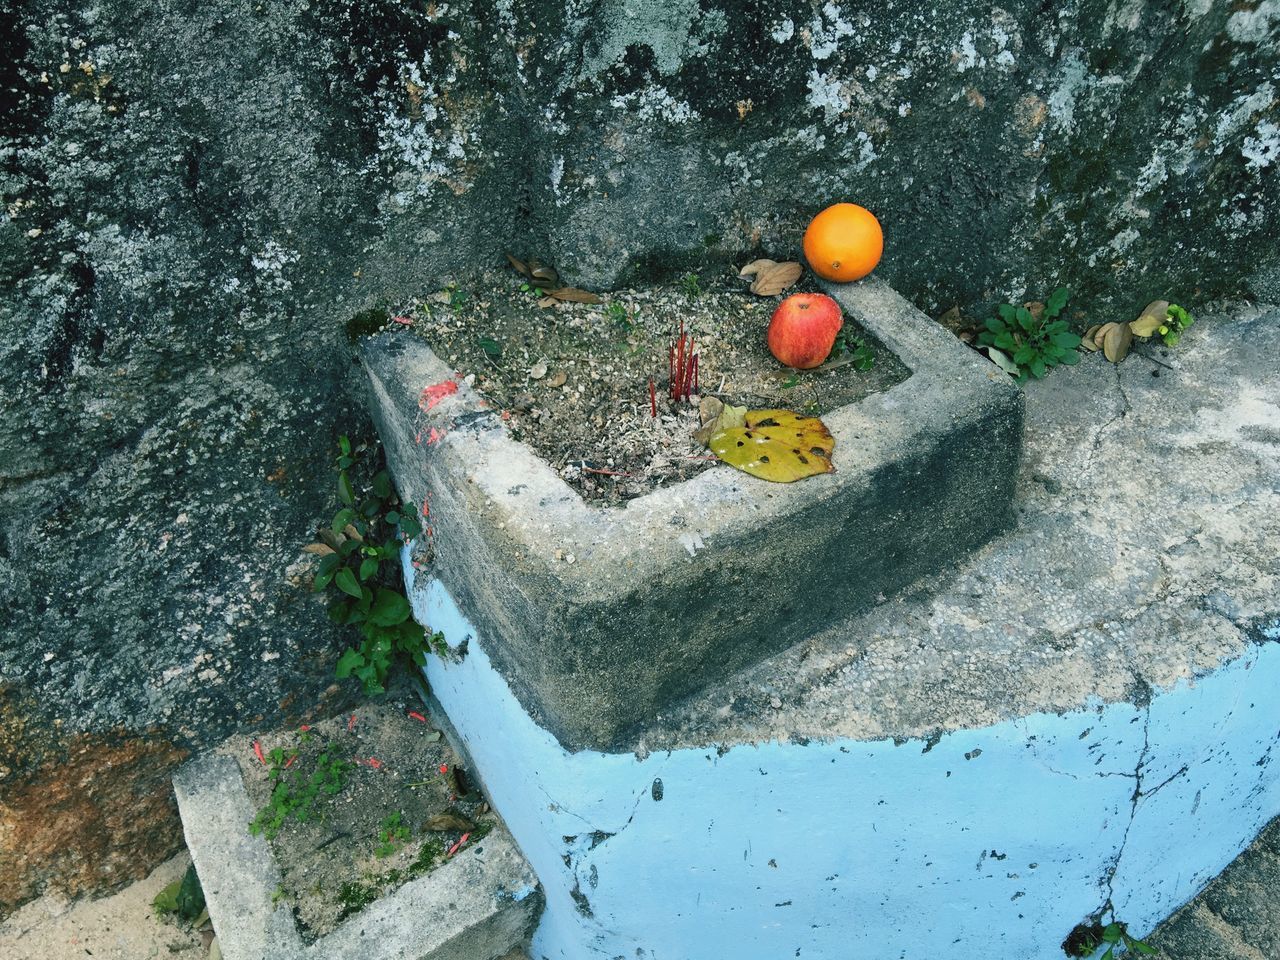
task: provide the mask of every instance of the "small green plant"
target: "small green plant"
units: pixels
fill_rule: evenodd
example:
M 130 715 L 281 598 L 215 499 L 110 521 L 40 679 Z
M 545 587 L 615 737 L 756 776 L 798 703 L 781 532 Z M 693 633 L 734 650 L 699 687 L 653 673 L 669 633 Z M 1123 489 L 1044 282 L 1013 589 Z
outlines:
M 1166 346 L 1175 346 L 1179 341 L 1184 331 L 1195 321 L 1187 309 L 1175 304 L 1169 304 L 1166 320 L 1158 327 L 1157 332 Z
M 489 337 L 477 337 L 477 343 L 489 361 L 496 363 L 501 360 L 503 350 L 501 344 L 497 341 Z
M 630 315 L 625 305 L 618 301 L 610 301 L 605 308 L 605 313 L 608 319 L 616 326 L 620 328 L 625 332 L 629 332 L 633 326 Z
M 375 855 L 381 858 L 395 853 L 399 846 L 410 839 L 410 828 L 402 822 L 402 814 L 397 811 L 385 817 L 381 824 L 375 849 Z
M 842 329 L 837 335 L 832 351 L 838 355 L 847 355 L 855 369 L 862 371 L 867 371 L 873 367 L 876 359 L 874 353 L 863 338 L 857 337 L 849 338 Z
M 357 913 L 377 900 L 380 890 L 376 884 L 356 881 L 347 881 L 342 884 L 339 890 L 338 898 L 341 908 L 338 919 L 340 920 Z
M 1104 927 L 1098 922 L 1081 925 L 1074 929 L 1062 947 L 1069 956 L 1084 958 L 1091 958 L 1098 949 L 1107 947 L 1098 960 L 1115 960 L 1117 947 L 1121 949 L 1122 954 L 1131 951 L 1136 954 L 1147 955 L 1155 955 L 1158 950 L 1141 940 L 1127 934 L 1127 925 L 1121 922 L 1114 921 Z
M 1060 364 L 1073 365 L 1080 361 L 1076 349 L 1081 343 L 1081 337 L 1069 331 L 1067 321 L 1058 319 L 1070 296 L 1068 288 L 1060 287 L 1053 292 L 1038 315 L 1025 305 L 1000 304 L 996 316 L 986 320 L 986 330 L 978 336 L 977 345 L 986 347 L 992 360 L 1023 383 L 1030 377 L 1043 378 L 1048 371 Z
M 180 879 L 169 884 L 158 893 L 153 900 L 153 907 L 158 915 L 173 915 L 182 920 L 192 923 L 203 916 L 207 916 L 205 898 L 194 865 L 190 865 Z
M 696 273 L 691 272 L 684 275 L 680 282 L 681 288 L 684 294 L 690 299 L 697 299 L 703 292 L 700 276 Z
M 249 826 L 252 835 L 264 834 L 269 840 L 277 835 L 287 819 L 291 817 L 300 822 L 308 822 L 314 814 L 316 802 L 323 797 L 336 795 L 344 788 L 346 775 L 354 765 L 337 757 L 333 747 L 328 747 L 318 755 L 313 769 L 308 773 L 298 767 L 289 769 L 299 757 L 297 751 L 274 748 L 268 755 L 270 766 L 268 777 L 275 785 L 268 802 L 258 813 Z
M 450 285 L 444 289 L 448 296 L 448 305 L 451 309 L 456 310 L 461 309 L 466 303 L 468 296 L 466 292 L 461 290 L 454 285 Z
M 321 556 L 313 586 L 317 592 L 329 589 L 332 595 L 328 611 L 333 622 L 357 627 L 362 638 L 358 646 L 348 647 L 338 660 L 336 671 L 338 678 L 357 677 L 367 694 L 382 693 L 389 670 L 396 658 L 424 666 L 427 646 L 423 628 L 413 618 L 400 573 L 400 547 L 421 533 L 421 526 L 412 505 L 400 501 L 385 470 L 373 471 L 367 460 L 367 450 L 354 448 L 346 436 L 341 436 L 337 461 L 337 494 L 342 504 L 328 528 L 319 531 L 320 540 L 306 549 Z

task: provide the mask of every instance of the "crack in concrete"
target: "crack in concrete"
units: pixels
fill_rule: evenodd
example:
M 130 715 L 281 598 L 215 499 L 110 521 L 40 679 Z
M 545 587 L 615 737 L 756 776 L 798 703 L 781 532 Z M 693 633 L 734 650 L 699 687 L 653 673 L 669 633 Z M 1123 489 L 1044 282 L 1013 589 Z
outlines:
M 1101 447 L 1105 433 L 1117 423 L 1126 418 L 1132 411 L 1132 404 L 1122 382 L 1119 364 L 1115 365 L 1116 386 L 1123 404 L 1120 410 L 1098 428 L 1094 435 L 1089 452 L 1082 470 L 1082 474 L 1087 475 L 1092 468 L 1096 457 Z
M 1141 794 L 1141 798 L 1149 797 L 1154 795 L 1171 782 L 1179 777 L 1188 773 L 1189 767 L 1184 764 L 1180 769 L 1176 771 L 1155 787 L 1150 790 L 1144 790 Z
M 1142 787 L 1143 770 L 1150 752 L 1150 739 L 1151 705 L 1149 697 L 1143 708 L 1143 743 L 1133 774 L 1134 788 L 1130 798 L 1130 807 L 1129 816 L 1118 848 L 1106 870 L 1102 881 L 1106 894 L 1106 899 L 1100 911 L 1100 915 L 1110 913 L 1114 916 L 1113 898 L 1114 894 L 1114 880 L 1126 847 L 1132 827 L 1136 819 L 1139 803 L 1144 795 Z M 1177 776 L 1187 771 L 1185 767 L 1150 792 L 1156 792 Z M 1134 672 L 1135 682 L 1140 686 L 1146 686 L 1141 676 Z

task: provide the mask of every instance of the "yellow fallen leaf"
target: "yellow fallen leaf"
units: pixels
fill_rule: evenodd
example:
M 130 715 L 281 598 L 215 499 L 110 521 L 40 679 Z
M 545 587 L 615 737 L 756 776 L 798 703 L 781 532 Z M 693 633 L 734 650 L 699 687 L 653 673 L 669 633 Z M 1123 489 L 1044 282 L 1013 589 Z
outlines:
M 746 411 L 741 426 L 728 426 L 712 435 L 708 445 L 721 460 L 756 477 L 774 482 L 790 482 L 835 471 L 831 459 L 835 441 L 824 423 L 818 418 L 803 417 L 789 410 L 769 409 Z

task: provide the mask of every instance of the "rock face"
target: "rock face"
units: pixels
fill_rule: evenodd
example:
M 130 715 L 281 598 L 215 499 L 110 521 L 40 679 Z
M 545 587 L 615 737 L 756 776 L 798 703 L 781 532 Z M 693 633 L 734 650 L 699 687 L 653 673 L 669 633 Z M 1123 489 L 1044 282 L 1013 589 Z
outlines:
M 856 199 L 881 214 L 889 241 L 881 274 L 926 309 L 1040 293 L 1069 281 L 1082 308 L 1235 293 L 1280 297 L 1280 262 L 1266 232 L 1280 215 L 1276 0 L 1040 4 L 1013 0 L 1000 7 L 947 0 L 926 14 L 904 0 L 879 5 L 641 0 L 401 3 L 390 0 L 265 0 L 261 3 L 3 0 L 0 45 L 0 397 L 0 718 L 0 863 L 24 871 L 0 889 L 0 915 L 47 883 L 88 891 L 137 876 L 172 847 L 173 816 L 154 816 L 117 861 L 121 832 L 86 820 L 41 867 L 16 858 L 25 834 L 9 829 L 29 785 L 89 771 L 84 743 L 112 743 L 122 759 L 91 775 L 140 785 L 183 753 L 261 717 L 291 722 L 336 703 L 331 668 L 341 641 L 309 594 L 298 548 L 333 500 L 325 467 L 336 433 L 366 431 L 342 324 L 358 310 L 500 263 L 503 249 L 544 255 L 578 283 L 600 285 L 663 271 L 711 270 L 754 247 L 791 255 L 808 215 L 834 199 Z

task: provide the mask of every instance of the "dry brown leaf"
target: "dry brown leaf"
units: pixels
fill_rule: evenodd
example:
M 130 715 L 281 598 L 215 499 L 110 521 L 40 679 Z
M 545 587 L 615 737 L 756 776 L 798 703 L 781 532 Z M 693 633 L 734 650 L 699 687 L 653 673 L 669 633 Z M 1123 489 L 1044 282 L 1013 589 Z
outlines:
M 464 816 L 452 811 L 446 811 L 431 816 L 424 825 L 424 829 L 429 832 L 467 832 L 475 829 L 475 824 Z
M 694 440 L 704 445 L 708 444 L 711 436 L 718 430 L 718 422 L 726 405 L 716 397 L 705 396 L 699 400 L 699 416 L 701 424 L 700 428 L 693 433 Z
M 562 386 L 567 382 L 568 376 L 564 370 L 558 370 L 552 374 L 546 381 L 546 385 L 551 388 L 558 388 Z
M 529 260 L 528 264 L 530 275 L 534 285 L 549 290 L 559 286 L 559 278 L 558 273 L 553 267 L 543 264 L 536 260 Z
M 1147 305 L 1137 319 L 1130 322 L 1129 327 L 1133 334 L 1140 337 L 1147 338 L 1156 334 L 1160 326 L 1166 322 L 1170 303 L 1166 300 L 1157 300 Z
M 1038 320 L 1042 317 L 1045 307 L 1044 302 L 1034 301 L 1029 302 L 1024 302 L 1023 306 L 1031 313 L 1034 319 Z
M 511 265 L 517 272 L 526 277 L 530 277 L 531 273 L 527 264 L 507 252 L 505 255 Z
M 1113 322 L 1108 322 L 1097 327 L 1093 339 L 1094 344 L 1096 349 L 1103 349 L 1105 338 L 1108 332 L 1117 325 Z
M 357 530 L 352 524 L 347 524 L 343 529 L 343 534 L 349 539 L 354 540 L 359 542 L 363 542 L 363 538 Z
M 1112 323 L 1107 325 L 1108 329 L 1103 342 L 1103 352 L 1107 359 L 1113 363 L 1119 363 L 1128 354 L 1133 338 L 1133 334 L 1128 325 Z
M 303 552 L 314 554 L 320 556 L 332 555 L 336 553 L 335 549 L 327 544 L 323 543 L 312 543 L 303 548 Z
M 797 262 L 782 262 L 761 270 L 756 277 L 750 288 L 751 292 L 761 296 L 773 296 L 778 294 L 795 283 L 800 277 L 802 273 L 802 266 Z
M 1089 327 L 1083 335 L 1081 346 L 1092 352 L 1096 352 L 1100 348 L 1098 344 L 1094 342 L 1094 338 L 1101 325 L 1094 325 Z
M 558 300 L 588 304 L 598 304 L 604 302 L 598 295 L 573 287 L 561 287 L 547 291 L 549 296 Z
M 776 265 L 776 261 L 762 258 L 753 261 L 742 267 L 739 273 L 739 279 L 748 279 L 755 276 L 761 271 Z
M 549 296 L 544 296 L 537 300 L 537 306 L 544 309 L 556 306 L 559 301 L 555 297 Z
M 936 322 L 943 326 L 954 333 L 959 333 L 965 326 L 960 309 L 957 304 L 943 313 L 936 318 Z

